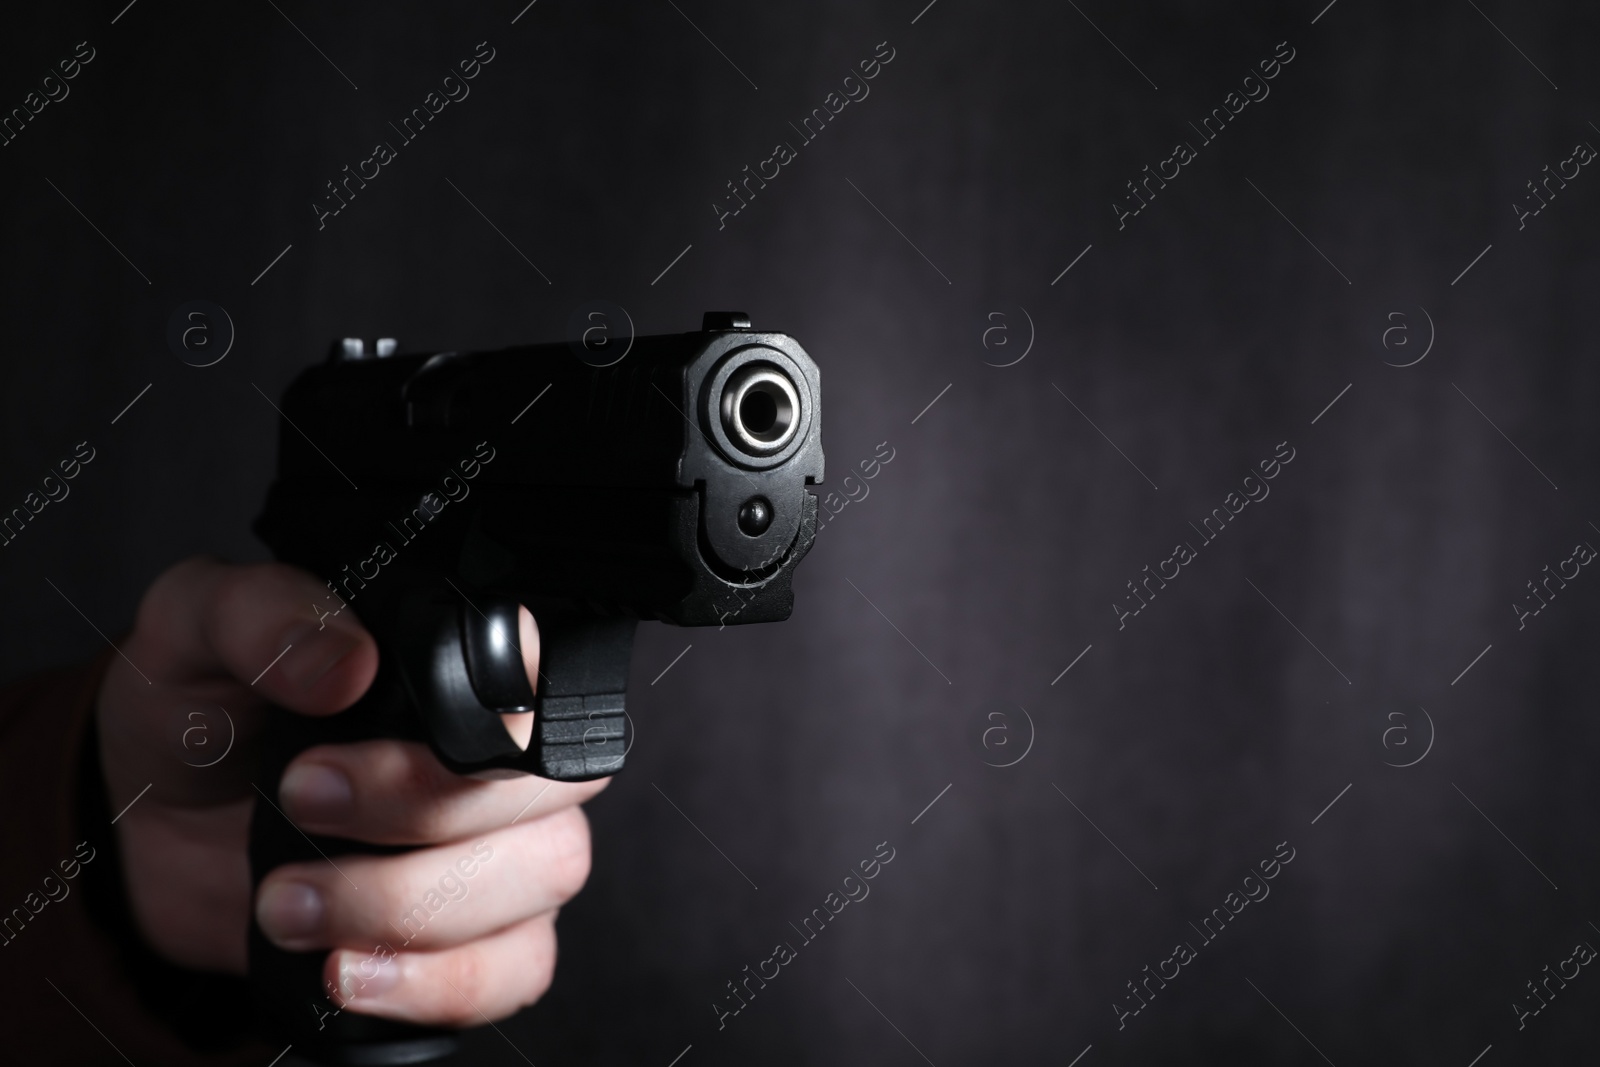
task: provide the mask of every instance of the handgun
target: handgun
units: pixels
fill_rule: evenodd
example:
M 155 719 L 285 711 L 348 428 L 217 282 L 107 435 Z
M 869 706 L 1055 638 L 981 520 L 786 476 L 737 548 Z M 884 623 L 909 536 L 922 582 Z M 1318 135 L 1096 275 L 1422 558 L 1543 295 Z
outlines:
M 819 369 L 794 337 L 752 330 L 748 314 L 706 313 L 700 331 L 586 343 L 575 340 L 478 352 L 400 353 L 393 341 L 340 340 L 326 363 L 304 370 L 281 399 L 277 474 L 254 530 L 277 558 L 322 576 L 330 591 L 317 616 L 352 610 L 376 640 L 381 664 L 369 692 L 343 713 L 322 719 L 272 711 L 258 786 L 272 803 L 254 807 L 250 848 L 253 883 L 281 864 L 397 849 L 303 833 L 282 814 L 276 787 L 288 762 L 311 745 L 387 737 L 423 741 L 455 773 L 488 778 L 523 773 L 569 782 L 621 771 L 631 735 L 625 701 L 634 632 L 641 619 L 690 627 L 783 621 L 793 610 L 792 576 L 816 537 L 817 498 L 807 489 L 823 479 Z M 337 1011 L 322 986 L 323 952 L 289 953 L 270 943 L 252 920 L 248 960 L 258 1025 L 320 1063 L 373 1065 L 424 1062 L 455 1050 L 455 1033 Z M 517 642 L 519 604 L 537 620 L 540 648 L 538 682 L 530 686 Z M 499 715 L 533 711 L 533 735 L 525 749 L 512 739 Z

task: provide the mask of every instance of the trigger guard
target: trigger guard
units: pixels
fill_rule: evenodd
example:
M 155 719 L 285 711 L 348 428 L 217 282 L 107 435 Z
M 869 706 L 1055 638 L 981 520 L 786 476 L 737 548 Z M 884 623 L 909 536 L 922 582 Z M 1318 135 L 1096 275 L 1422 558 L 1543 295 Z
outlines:
M 510 737 L 494 708 L 486 705 L 475 682 L 480 679 L 493 700 L 510 691 L 514 707 L 519 696 L 508 682 L 503 666 L 504 656 L 495 656 L 489 626 L 480 626 L 476 636 L 465 613 L 474 610 L 438 593 L 418 593 L 406 598 L 396 618 L 397 645 L 394 661 L 402 682 L 420 718 L 426 736 L 443 761 L 454 769 L 481 769 L 517 760 L 526 754 Z M 534 702 L 518 653 L 512 648 L 528 706 Z M 479 639 L 486 656 L 472 650 L 472 642 Z M 479 657 L 478 679 L 474 677 L 472 657 Z

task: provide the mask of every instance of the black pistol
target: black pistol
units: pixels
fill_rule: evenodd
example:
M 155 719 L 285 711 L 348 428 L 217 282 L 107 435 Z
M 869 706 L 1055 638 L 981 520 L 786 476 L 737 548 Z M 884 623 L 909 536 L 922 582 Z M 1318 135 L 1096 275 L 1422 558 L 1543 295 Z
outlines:
M 330 594 L 317 613 L 353 610 L 377 641 L 381 665 L 372 687 L 351 709 L 324 719 L 274 712 L 258 782 L 274 805 L 257 804 L 250 831 L 253 882 L 284 863 L 395 849 L 300 833 L 278 810 L 277 784 L 289 760 L 309 746 L 385 736 L 423 741 L 456 773 L 493 777 L 522 773 L 575 782 L 620 771 L 629 737 L 625 700 L 633 637 L 639 619 L 698 626 L 780 621 L 793 610 L 792 576 L 816 536 L 817 498 L 806 489 L 823 479 L 819 369 L 796 340 L 784 334 L 754 331 L 744 313 L 707 313 L 701 331 L 588 346 L 576 341 L 493 351 L 397 354 L 393 342 L 342 341 L 326 364 L 302 372 L 282 398 L 278 472 L 254 530 L 278 557 L 327 579 Z M 337 1011 L 322 987 L 323 952 L 291 953 L 272 945 L 252 921 L 248 961 L 258 1024 L 308 1057 L 331 1065 L 419 1063 L 455 1051 L 453 1033 Z M 516 642 L 518 604 L 531 610 L 540 631 L 540 683 L 530 687 Z M 533 738 L 524 750 L 508 734 L 499 713 L 534 711 Z

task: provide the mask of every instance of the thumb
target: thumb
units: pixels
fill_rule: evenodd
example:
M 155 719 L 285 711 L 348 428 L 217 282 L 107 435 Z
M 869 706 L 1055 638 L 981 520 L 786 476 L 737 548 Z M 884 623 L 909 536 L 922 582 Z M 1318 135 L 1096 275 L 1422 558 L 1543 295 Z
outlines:
M 325 586 L 309 573 L 284 564 L 231 565 L 207 558 L 184 561 L 158 578 L 140 605 L 134 634 L 140 653 L 157 683 L 177 686 L 232 678 L 264 700 L 302 714 L 329 715 L 349 707 L 368 689 L 377 671 L 378 655 L 375 642 L 351 611 L 341 609 L 335 614 Z

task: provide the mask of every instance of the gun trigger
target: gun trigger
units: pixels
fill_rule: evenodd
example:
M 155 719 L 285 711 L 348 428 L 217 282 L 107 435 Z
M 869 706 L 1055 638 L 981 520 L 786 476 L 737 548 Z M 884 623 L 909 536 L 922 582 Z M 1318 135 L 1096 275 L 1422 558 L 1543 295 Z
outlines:
M 518 639 L 519 623 L 519 605 L 515 601 L 500 597 L 481 598 L 477 605 L 479 611 L 463 612 L 461 618 L 463 645 L 469 679 L 473 690 L 484 707 L 499 714 L 533 711 L 535 698 L 528 680 Z

